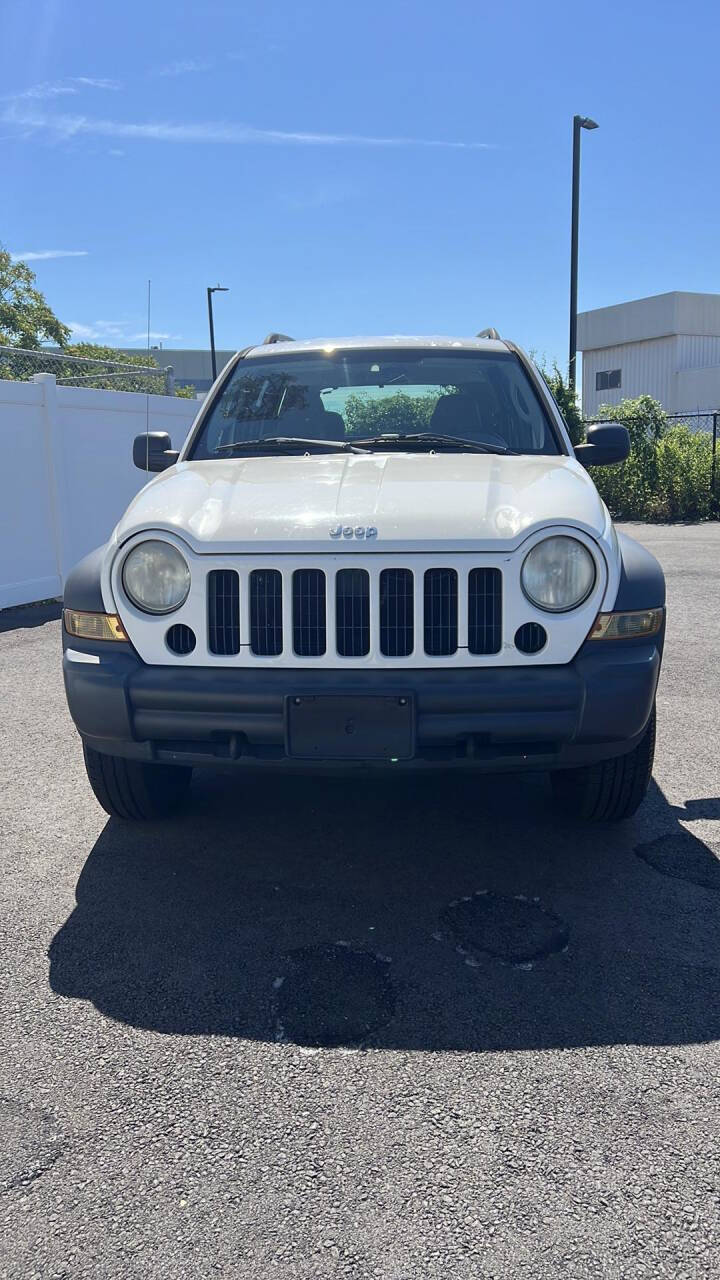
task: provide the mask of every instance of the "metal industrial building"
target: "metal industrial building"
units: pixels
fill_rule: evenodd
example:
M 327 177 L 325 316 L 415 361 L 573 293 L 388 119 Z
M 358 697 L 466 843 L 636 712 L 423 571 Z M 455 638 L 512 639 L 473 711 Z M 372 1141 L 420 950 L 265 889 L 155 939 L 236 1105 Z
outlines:
M 647 394 L 658 400 L 670 414 L 707 412 L 720 409 L 720 294 L 671 292 L 581 313 L 578 317 L 578 348 L 582 353 L 582 407 L 585 418 L 596 416 L 599 406 Z

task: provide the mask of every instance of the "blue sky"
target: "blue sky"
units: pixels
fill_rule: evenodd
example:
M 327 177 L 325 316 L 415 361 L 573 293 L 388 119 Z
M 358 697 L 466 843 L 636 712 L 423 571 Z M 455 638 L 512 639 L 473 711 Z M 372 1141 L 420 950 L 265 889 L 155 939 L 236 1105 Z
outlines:
M 144 343 L 147 278 L 152 278 L 152 330 L 168 346 L 207 346 L 205 287 L 218 281 L 232 290 L 215 298 L 217 346 L 240 347 L 277 328 L 300 338 L 327 334 L 436 332 L 466 334 L 491 324 L 540 354 L 566 359 L 571 123 L 574 111 L 593 116 L 602 127 L 583 138 L 580 309 L 673 289 L 720 292 L 717 52 L 720 18 L 717 3 L 548 4 L 366 0 L 362 3 L 180 4 L 62 0 L 4 0 L 0 124 L 2 184 L 0 239 L 10 251 L 33 258 L 39 285 L 76 336 L 119 345 Z

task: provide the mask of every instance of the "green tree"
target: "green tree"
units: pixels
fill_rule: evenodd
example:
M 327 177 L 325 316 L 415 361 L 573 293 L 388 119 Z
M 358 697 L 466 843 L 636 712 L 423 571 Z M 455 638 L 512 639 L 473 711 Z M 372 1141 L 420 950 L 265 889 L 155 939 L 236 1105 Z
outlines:
M 98 360 L 116 363 L 140 366 L 144 368 L 151 367 L 158 367 L 157 362 L 153 355 L 143 351 L 128 353 L 108 346 L 86 342 L 80 342 L 64 346 L 63 350 L 65 354 L 90 360 Z
M 437 402 L 437 392 L 432 391 L 420 396 L 398 393 L 382 398 L 368 398 L 358 395 L 349 395 L 343 407 L 347 433 L 360 436 L 372 436 L 388 433 L 427 431 L 432 413 Z
M 670 424 L 661 404 L 646 395 L 611 406 L 600 406 L 597 417 L 607 421 L 617 421 L 627 427 L 631 442 L 631 454 L 625 463 L 593 469 L 593 480 L 613 515 L 622 519 L 657 520 L 693 520 L 709 518 L 717 507 L 711 491 L 712 446 L 710 433 L 692 432 L 686 424 Z
M 153 357 L 142 351 L 127 353 L 108 346 L 86 342 L 65 345 L 62 355 L 74 357 L 73 361 L 54 360 L 48 367 L 48 372 L 54 372 L 59 382 L 79 385 L 101 390 L 136 391 L 164 394 L 165 390 L 164 376 Z M 115 367 L 105 368 L 97 366 L 96 361 L 110 362 Z M 147 368 L 157 369 L 157 376 L 143 372 Z M 87 364 L 77 364 L 77 360 L 87 361 Z
M 616 405 L 600 405 L 596 419 L 604 421 L 616 421 L 627 426 L 634 449 L 644 449 L 656 444 L 667 432 L 669 426 L 666 413 L 661 404 L 648 395 L 642 395 L 633 399 L 625 399 Z
M 550 368 L 542 362 L 538 362 L 538 367 L 564 419 L 573 444 L 581 443 L 585 436 L 585 429 L 576 394 L 570 386 L 556 362 Z
M 41 292 L 35 288 L 35 274 L 27 264 L 12 260 L 9 252 L 0 246 L 0 346 L 12 346 L 36 350 L 45 342 L 52 342 L 64 348 L 70 335 L 70 329 L 57 318 Z
M 58 361 L 48 366 L 48 371 L 55 372 L 58 380 L 70 382 L 82 379 L 82 384 L 93 388 L 128 391 L 146 391 L 156 394 L 165 394 L 165 376 L 154 355 L 140 350 L 130 353 L 106 346 L 87 342 L 81 342 L 65 346 L 62 354 L 89 361 L 86 367 Z M 195 387 L 175 387 L 176 397 L 194 399 Z M 112 362 L 116 367 L 110 370 L 99 370 L 90 362 L 94 361 Z M 157 369 L 157 376 L 151 373 L 133 373 L 134 368 Z M 124 365 L 128 367 L 127 375 L 122 370 Z

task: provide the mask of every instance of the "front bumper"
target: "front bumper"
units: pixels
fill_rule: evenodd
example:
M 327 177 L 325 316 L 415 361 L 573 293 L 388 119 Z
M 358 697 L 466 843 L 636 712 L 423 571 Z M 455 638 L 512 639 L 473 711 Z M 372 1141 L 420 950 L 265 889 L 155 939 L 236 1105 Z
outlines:
M 83 739 L 98 751 L 140 760 L 182 764 L 269 767 L 295 771 L 351 771 L 376 767 L 419 770 L 434 768 L 499 770 L 564 768 L 590 763 L 628 752 L 640 741 L 652 710 L 661 662 L 662 635 L 647 641 L 588 641 L 570 664 L 560 666 L 344 671 L 337 670 L 245 669 L 145 665 L 129 644 L 80 641 L 64 635 L 63 671 L 70 713 Z M 415 718 L 415 753 L 408 761 L 295 760 L 287 754 L 288 701 L 295 696 L 395 695 L 412 699 Z M 84 655 L 84 661 L 69 656 L 68 650 Z

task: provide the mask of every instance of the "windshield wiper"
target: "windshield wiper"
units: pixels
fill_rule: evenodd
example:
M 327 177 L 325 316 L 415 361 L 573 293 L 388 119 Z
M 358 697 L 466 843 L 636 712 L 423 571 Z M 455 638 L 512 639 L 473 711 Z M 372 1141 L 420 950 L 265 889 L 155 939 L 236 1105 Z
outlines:
M 419 444 L 427 446 L 429 449 L 442 448 L 458 449 L 459 451 L 478 452 L 486 454 L 514 454 L 518 452 L 500 444 L 494 445 L 450 435 L 416 432 L 418 433 L 388 433 L 375 437 L 359 439 L 355 442 L 365 449 L 391 446 L 397 444 L 402 446 Z
M 262 452 L 273 452 L 277 450 L 287 453 L 338 452 L 363 453 L 364 449 L 349 441 L 341 441 L 314 439 L 307 439 L 295 437 L 269 436 L 254 439 L 242 440 L 217 446 L 215 453 L 223 451 L 246 451 L 258 450 Z

